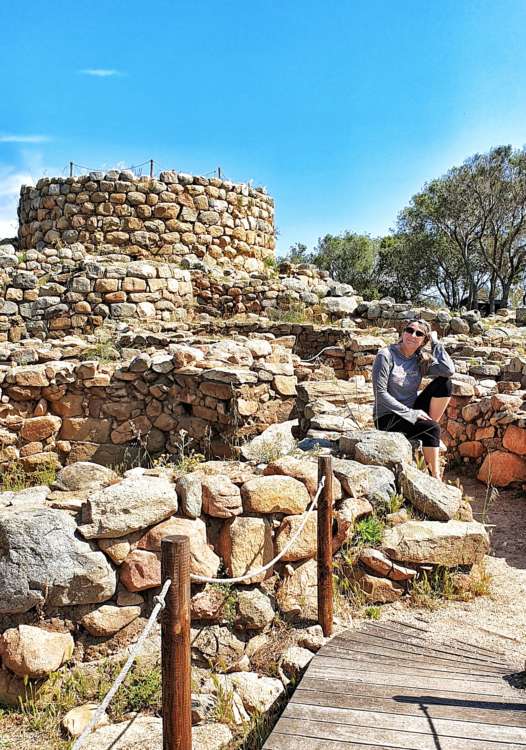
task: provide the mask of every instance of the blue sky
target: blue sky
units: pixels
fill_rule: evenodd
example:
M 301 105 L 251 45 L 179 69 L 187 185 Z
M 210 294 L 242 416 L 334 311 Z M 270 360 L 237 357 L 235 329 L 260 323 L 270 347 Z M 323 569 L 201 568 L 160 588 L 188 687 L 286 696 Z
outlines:
M 294 241 L 312 246 L 320 235 L 347 230 L 383 234 L 393 226 L 398 212 L 420 187 L 469 155 L 501 143 L 526 144 L 526 0 L 327 0 L 323 3 L 309 0 L 196 2 L 100 0 L 96 3 L 26 0 L 19 4 L 3 2 L 0 8 L 2 91 L 0 107 L 0 236 L 13 233 L 16 222 L 16 197 L 20 183 L 61 173 L 70 160 L 93 168 L 136 164 L 152 157 L 162 167 L 203 174 L 220 165 L 227 178 L 264 184 L 275 198 L 279 253 L 283 254 Z

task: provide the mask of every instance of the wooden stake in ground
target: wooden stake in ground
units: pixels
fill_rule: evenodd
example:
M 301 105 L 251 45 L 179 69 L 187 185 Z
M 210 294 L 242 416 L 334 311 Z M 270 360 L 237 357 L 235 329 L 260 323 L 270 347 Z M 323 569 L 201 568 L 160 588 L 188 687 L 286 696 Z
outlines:
M 325 482 L 318 501 L 317 530 L 317 555 L 318 585 L 317 589 L 318 599 L 318 621 L 322 627 L 325 638 L 332 634 L 333 618 L 333 586 L 332 563 L 332 520 L 333 486 L 332 456 L 321 456 L 318 463 L 318 483 L 324 478 Z
M 191 595 L 190 584 L 190 545 L 189 538 L 184 536 L 168 536 L 161 540 L 161 565 L 162 583 L 169 578 L 172 582 L 165 599 L 166 604 L 162 620 L 162 694 L 163 716 L 163 750 L 191 750 L 192 743 L 191 693 L 190 606 Z

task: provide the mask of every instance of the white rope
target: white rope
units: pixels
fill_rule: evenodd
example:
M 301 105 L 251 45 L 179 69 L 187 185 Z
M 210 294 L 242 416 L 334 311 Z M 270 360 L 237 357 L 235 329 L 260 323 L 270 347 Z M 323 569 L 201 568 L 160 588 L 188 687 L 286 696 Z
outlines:
M 328 349 L 334 348 L 334 345 L 331 345 L 324 347 L 321 351 L 312 357 L 308 358 L 304 358 L 300 361 L 305 362 L 309 362 L 313 361 L 321 356 L 323 352 L 327 350 Z
M 308 519 L 318 500 L 325 483 L 325 477 L 322 477 L 315 496 L 311 502 L 300 525 L 297 530 L 278 555 L 265 565 L 254 571 L 250 571 L 241 576 L 230 578 L 212 578 L 191 574 L 192 581 L 202 583 L 209 583 L 230 584 L 239 583 L 253 578 L 260 575 L 268 570 L 282 558 L 291 547 L 303 530 Z
M 171 584 L 171 580 L 167 578 L 159 595 L 154 597 L 156 604 L 141 635 L 131 649 L 129 656 L 124 666 L 88 724 L 72 746 L 71 750 L 80 750 L 86 738 L 91 732 L 98 722 L 107 708 L 113 697 L 126 677 L 145 640 L 152 628 L 159 612 L 165 607 L 165 596 Z

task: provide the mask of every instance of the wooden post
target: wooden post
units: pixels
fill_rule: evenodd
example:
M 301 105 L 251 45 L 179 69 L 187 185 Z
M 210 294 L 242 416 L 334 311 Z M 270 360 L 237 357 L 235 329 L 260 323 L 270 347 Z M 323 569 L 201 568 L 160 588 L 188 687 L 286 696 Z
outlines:
M 73 177 L 73 168 L 74 164 L 71 160 L 69 164 L 70 169 L 70 173 L 69 176 L 72 177 Z
M 221 168 L 219 165 L 217 170 L 218 174 L 218 178 L 221 179 Z
M 318 580 L 317 584 L 318 604 L 318 621 L 322 627 L 325 638 L 332 634 L 333 620 L 333 584 L 332 561 L 332 519 L 333 485 L 332 456 L 321 456 L 318 462 L 318 482 L 325 477 L 325 483 L 318 501 L 317 526 L 317 558 Z
M 154 161 L 152 158 L 150 161 L 150 178 L 153 178 L 154 174 Z
M 163 538 L 161 542 L 161 572 L 162 584 L 169 578 L 172 582 L 165 599 L 166 604 L 162 620 L 162 690 L 163 750 L 192 750 L 191 687 L 190 612 L 190 545 L 188 537 L 176 535 Z

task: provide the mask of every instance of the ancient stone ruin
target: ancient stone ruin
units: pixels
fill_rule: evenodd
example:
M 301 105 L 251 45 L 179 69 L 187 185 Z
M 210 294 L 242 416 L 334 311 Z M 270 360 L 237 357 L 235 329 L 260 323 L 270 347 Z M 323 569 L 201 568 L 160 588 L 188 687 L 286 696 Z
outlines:
M 117 661 L 142 629 L 160 585 L 160 546 L 163 536 L 180 533 L 190 537 L 193 573 L 210 577 L 241 576 L 269 563 L 292 538 L 317 490 L 317 456 L 332 454 L 335 474 L 333 547 L 338 573 L 363 604 L 409 601 L 413 583 L 444 567 L 465 584 L 478 571 L 489 546 L 488 535 L 459 487 L 434 480 L 422 468 L 418 445 L 372 428 L 371 367 L 378 349 L 396 340 L 407 319 L 424 317 L 437 330 L 456 365 L 453 396 L 442 426 L 448 466 L 461 465 L 491 487 L 526 482 L 526 335 L 520 312 L 505 311 L 483 321 L 474 310 L 461 316 L 391 300 L 367 301 L 314 267 L 274 263 L 273 201 L 262 189 L 168 172 L 153 180 L 118 171 L 67 179 L 46 178 L 21 191 L 19 242 L 0 244 L 0 470 L 3 482 L 0 505 L 0 702 L 14 705 L 25 692 L 28 678 L 37 690 L 55 670 L 66 680 L 68 664 L 97 681 L 104 659 Z M 274 567 L 236 587 L 194 584 L 192 594 L 196 740 L 218 749 L 232 739 L 232 728 L 277 705 L 324 639 L 316 622 L 316 517 L 311 515 L 297 541 Z M 97 730 L 87 747 L 99 748 L 117 736 L 119 724 Z M 159 663 L 159 632 L 154 633 L 143 660 L 149 670 Z M 217 707 L 225 692 L 232 697 L 230 726 L 218 720 Z M 159 732 L 159 719 L 139 719 L 137 740 Z M 284 648 L 274 634 L 281 621 L 292 624 Z M 363 520 L 378 530 L 364 543 Z M 348 625 L 349 609 L 343 607 L 341 618 Z

